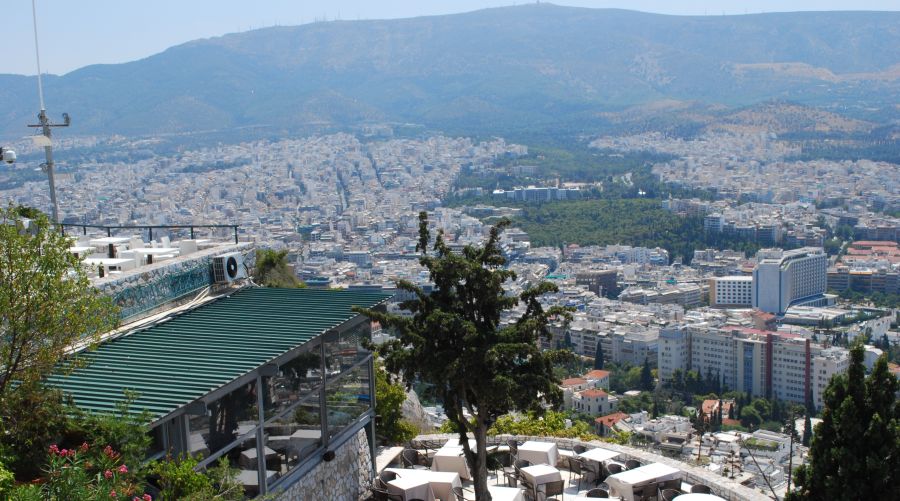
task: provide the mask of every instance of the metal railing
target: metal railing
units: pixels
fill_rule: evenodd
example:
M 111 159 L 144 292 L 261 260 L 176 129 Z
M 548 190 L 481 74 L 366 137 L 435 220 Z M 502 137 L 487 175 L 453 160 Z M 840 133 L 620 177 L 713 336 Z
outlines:
M 238 233 L 239 225 L 227 224 L 201 224 L 179 225 L 102 225 L 69 223 L 60 223 L 59 225 L 65 235 L 66 228 L 80 228 L 83 235 L 87 235 L 88 229 L 98 229 L 106 232 L 106 236 L 110 237 L 119 230 L 144 230 L 148 231 L 149 240 L 153 241 L 153 230 L 163 230 L 188 229 L 190 234 L 191 239 L 195 239 L 195 229 L 233 229 L 234 243 L 238 244 Z

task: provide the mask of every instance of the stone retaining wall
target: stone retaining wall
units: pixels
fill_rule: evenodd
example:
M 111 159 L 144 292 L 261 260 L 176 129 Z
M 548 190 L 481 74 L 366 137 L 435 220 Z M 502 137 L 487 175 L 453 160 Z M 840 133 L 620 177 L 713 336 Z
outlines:
M 365 428 L 335 449 L 335 458 L 329 462 L 321 462 L 296 482 L 276 497 L 276 501 L 359 501 L 367 498 L 372 480 L 372 460 Z
M 524 436 L 499 435 L 488 437 L 489 444 L 505 445 L 507 439 L 513 438 L 520 442 L 530 440 L 546 442 L 554 442 L 560 450 L 572 450 L 574 445 L 579 444 L 591 448 L 599 447 L 619 452 L 621 461 L 633 459 L 645 464 L 655 462 L 662 463 L 682 471 L 684 475 L 682 480 L 689 484 L 701 484 L 709 486 L 714 494 L 729 501 L 755 501 L 770 500 L 771 498 L 758 491 L 740 484 L 733 480 L 710 471 L 670 458 L 639 449 L 600 441 L 583 441 L 575 439 L 571 439 L 541 436 Z M 415 447 L 417 442 L 425 440 L 439 442 L 460 438 L 458 434 L 435 434 L 417 436 L 412 442 Z M 560 463 L 556 466 L 566 468 L 568 466 Z

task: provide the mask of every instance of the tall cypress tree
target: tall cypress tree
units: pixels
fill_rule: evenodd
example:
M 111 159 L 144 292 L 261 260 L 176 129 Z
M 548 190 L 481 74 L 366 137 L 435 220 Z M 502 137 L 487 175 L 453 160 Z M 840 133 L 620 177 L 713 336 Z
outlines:
M 641 371 L 640 384 L 643 391 L 648 391 L 653 389 L 653 381 L 651 369 L 649 363 L 649 361 L 646 357 Z
M 866 377 L 863 364 L 864 350 L 861 343 L 855 343 L 850 351 L 851 362 L 847 373 L 834 376 L 825 391 L 822 421 L 811 440 L 810 463 L 799 468 L 796 473 L 796 490 L 788 495 L 788 499 L 898 499 L 897 484 L 900 480 L 900 409 L 895 396 L 900 384 L 888 371 L 886 358 L 882 356 L 878 359 L 870 376 Z
M 594 363 L 594 369 L 604 369 L 604 355 L 601 341 L 599 339 L 597 342 Z

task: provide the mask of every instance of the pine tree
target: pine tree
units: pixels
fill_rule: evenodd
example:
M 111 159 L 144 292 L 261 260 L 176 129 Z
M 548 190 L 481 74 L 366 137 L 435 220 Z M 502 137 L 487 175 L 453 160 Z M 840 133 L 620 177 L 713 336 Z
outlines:
M 598 339 L 596 347 L 594 363 L 594 369 L 604 369 L 604 356 L 603 352 L 602 343 Z
M 900 385 L 895 377 L 888 372 L 886 357 L 879 357 L 870 376 L 866 377 L 863 363 L 864 347 L 857 341 L 850 350 L 851 361 L 847 373 L 834 376 L 825 391 L 822 420 L 811 440 L 810 463 L 799 468 L 796 473 L 796 490 L 789 495 L 788 499 L 896 499 L 898 494 L 896 486 L 900 479 L 900 409 L 895 396 Z
M 646 357 L 641 371 L 640 384 L 642 390 L 647 391 L 652 390 L 654 385 L 653 383 L 652 372 L 649 363 L 649 361 Z
M 802 437 L 802 445 L 809 447 L 812 435 L 812 424 L 810 414 L 807 412 L 805 416 L 804 425 L 804 429 Z

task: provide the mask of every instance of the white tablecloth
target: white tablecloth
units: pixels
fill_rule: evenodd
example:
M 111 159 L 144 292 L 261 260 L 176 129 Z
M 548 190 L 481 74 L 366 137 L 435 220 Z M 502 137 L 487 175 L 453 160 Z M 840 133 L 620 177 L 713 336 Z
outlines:
M 444 472 L 439 472 L 427 470 L 404 469 L 398 468 L 387 468 L 386 471 L 391 471 L 397 474 L 398 478 L 411 479 L 421 479 L 427 481 L 433 490 L 434 496 L 443 500 L 448 500 L 453 499 L 452 487 L 463 487 L 458 473 Z
M 390 493 L 402 496 L 404 500 L 417 499 L 421 499 L 425 501 L 434 501 L 435 497 L 431 486 L 426 479 L 410 477 L 398 478 L 387 482 L 388 489 Z
M 594 448 L 596 449 L 591 449 L 583 453 L 579 454 L 581 458 L 600 463 L 619 456 L 619 452 L 609 450 L 600 448 Z
M 687 493 L 675 497 L 676 500 L 683 501 L 725 501 L 721 497 L 710 494 L 700 493 Z
M 546 442 L 528 441 L 518 447 L 518 458 L 530 461 L 533 464 L 546 464 L 552 466 L 557 465 L 558 451 L 556 443 Z
M 562 479 L 560 471 L 555 467 L 544 464 L 540 464 L 527 467 L 521 469 L 522 475 L 531 483 L 536 486 L 544 484 L 553 481 L 557 481 Z
M 464 454 L 463 447 L 445 446 L 434 453 L 432 467 L 432 471 L 449 472 L 454 472 L 459 474 L 462 479 L 471 479 L 471 475 L 467 466 Z
M 674 479 L 680 479 L 683 475 L 682 471 L 662 463 L 652 463 L 650 464 L 609 476 L 605 481 L 617 495 L 621 496 L 626 501 L 633 501 L 634 497 L 634 490 L 654 482 L 663 482 Z
M 492 498 L 492 501 L 525 501 L 524 495 L 524 491 L 518 488 L 503 487 L 495 486 L 489 486 L 488 488 Z

